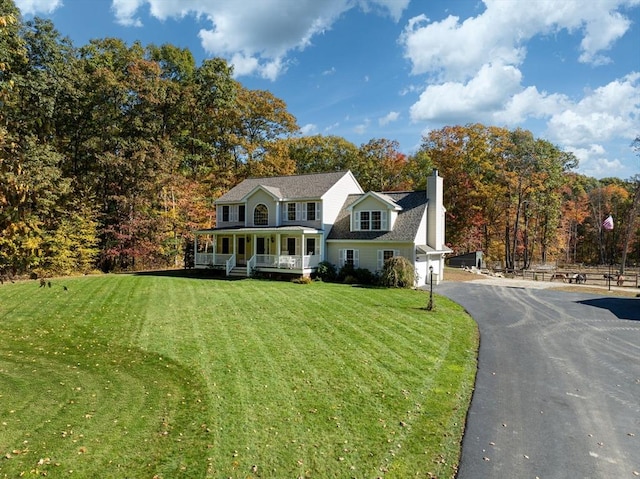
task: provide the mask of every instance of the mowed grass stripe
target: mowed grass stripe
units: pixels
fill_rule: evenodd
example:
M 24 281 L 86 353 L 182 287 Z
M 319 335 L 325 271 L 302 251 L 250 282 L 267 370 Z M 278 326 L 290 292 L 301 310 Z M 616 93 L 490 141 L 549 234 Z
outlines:
M 31 421 L 0 426 L 0 454 L 4 454 L 29 431 L 42 431 L 54 439 L 0 463 L 0 477 L 11 477 L 34 467 L 46 468 L 49 476 L 73 469 L 94 477 L 139 477 L 335 477 L 404 477 L 417 474 L 451 478 L 454 472 L 463 423 L 474 377 L 477 336 L 474 323 L 458 307 L 440 298 L 436 314 L 423 311 L 426 294 L 412 291 L 371 290 L 319 283 L 301 285 L 250 280 L 233 282 L 144 275 L 116 275 L 65 280 L 69 290 L 65 297 L 57 280 L 51 289 L 38 289 L 35 282 L 0 288 L 0 316 L 9 318 L 0 326 L 15 331 L 32 362 L 49 360 L 40 341 L 32 341 L 37 333 L 49 348 L 61 351 L 76 344 L 74 352 L 45 366 L 57 382 L 82 382 L 81 391 L 51 390 L 70 401 L 77 395 L 83 407 L 62 407 L 34 392 L 29 399 L 40 402 L 43 412 Z M 29 384 L 41 391 L 49 382 L 26 369 L 27 360 L 20 358 L 23 368 L 14 367 L 14 378 L 0 376 L 3 398 L 19 404 L 19 391 Z M 82 447 L 55 432 L 81 415 L 82 437 L 101 439 Z M 48 453 L 52 463 L 38 465 L 36 456 Z M 0 350 L 4 356 L 8 341 L 2 338 Z M 135 442 L 136 450 L 126 451 Z

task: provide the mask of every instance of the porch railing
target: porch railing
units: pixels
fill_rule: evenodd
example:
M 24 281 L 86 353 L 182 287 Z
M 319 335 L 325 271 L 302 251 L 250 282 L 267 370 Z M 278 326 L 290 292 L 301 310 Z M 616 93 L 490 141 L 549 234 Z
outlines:
M 292 269 L 299 270 L 317 267 L 319 263 L 319 255 L 309 255 L 305 256 L 297 255 L 256 255 L 249 261 L 252 262 L 251 268 L 258 267 L 284 269 Z
M 305 269 L 317 267 L 320 261 L 319 256 L 320 255 L 305 255 L 307 256 L 303 256 L 303 261 L 304 267 Z
M 233 268 L 236 266 L 236 258 L 235 254 L 232 254 L 228 260 L 227 259 L 225 267 L 226 275 L 228 276 Z
M 254 256 L 255 260 L 255 267 L 277 267 L 277 255 L 258 254 Z
M 257 256 L 255 255 L 249 259 L 246 266 L 247 270 L 247 277 L 251 277 L 253 271 L 256 266 L 256 261 Z
M 320 255 L 307 255 L 303 256 L 297 255 L 264 255 L 255 255 L 249 259 L 246 266 L 247 270 L 247 276 L 250 276 L 252 272 L 255 268 L 270 268 L 300 270 L 314 268 L 318 266 L 320 259 Z M 230 254 L 200 253 L 196 253 L 195 258 L 195 265 L 212 267 L 217 266 L 224 267 L 227 275 L 237 264 L 237 260 L 236 255 Z
M 215 256 L 214 253 L 196 253 L 195 256 L 195 265 L 204 265 L 213 266 L 214 264 L 214 260 Z
M 196 253 L 195 258 L 195 265 L 218 266 L 222 266 L 226 264 L 233 255 L 231 254 L 200 253 Z

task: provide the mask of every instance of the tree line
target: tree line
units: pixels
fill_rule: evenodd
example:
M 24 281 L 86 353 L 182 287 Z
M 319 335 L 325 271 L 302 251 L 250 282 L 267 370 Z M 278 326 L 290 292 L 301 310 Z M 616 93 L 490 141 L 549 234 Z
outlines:
M 377 137 L 359 147 L 339 136 L 303 136 L 287 105 L 268 91 L 247 89 L 233 77 L 233 69 L 221 58 L 208 59 L 197 65 L 191 51 L 171 45 L 128 45 L 116 38 L 95 39 L 80 47 L 60 35 L 51 21 L 36 18 L 24 22 L 12 0 L 0 1 L 0 274 L 69 274 L 77 272 L 127 270 L 181 266 L 192 241 L 192 230 L 215 225 L 214 200 L 246 177 L 351 170 L 365 190 L 390 191 L 424 188 L 429 171 L 437 167 L 446 180 L 447 242 L 457 253 L 481 249 L 487 257 L 510 267 L 525 267 L 536 261 L 603 262 L 629 255 L 638 258 L 638 179 L 625 181 L 613 178 L 599 181 L 573 172 L 578 160 L 529 132 L 474 124 L 447 127 L 428 133 L 415 155 L 402 154 L 396 141 Z M 605 235 L 601 227 L 602 219 L 610 212 L 618 221 L 613 235 Z

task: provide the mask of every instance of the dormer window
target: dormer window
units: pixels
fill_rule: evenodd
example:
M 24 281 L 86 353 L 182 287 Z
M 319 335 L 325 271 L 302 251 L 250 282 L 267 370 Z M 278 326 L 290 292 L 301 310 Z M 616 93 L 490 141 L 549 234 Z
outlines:
M 254 210 L 254 226 L 268 226 L 268 211 L 267 207 L 263 204 L 258 204 Z
M 387 211 L 373 210 L 375 211 L 355 211 L 355 229 L 362 231 L 382 231 L 388 229 L 388 223 L 387 218 L 388 216 Z

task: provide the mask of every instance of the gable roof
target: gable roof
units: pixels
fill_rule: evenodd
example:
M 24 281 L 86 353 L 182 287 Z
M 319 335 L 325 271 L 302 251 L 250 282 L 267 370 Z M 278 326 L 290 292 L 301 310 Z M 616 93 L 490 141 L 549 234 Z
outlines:
M 256 186 L 252 189 L 245 195 L 240 200 L 246 200 L 250 196 L 254 194 L 257 190 L 265 191 L 269 194 L 276 199 L 280 199 L 283 198 L 282 194 L 279 188 L 271 186 L 266 186 L 261 184 Z
M 346 171 L 324 173 L 290 176 L 284 176 L 260 178 L 250 178 L 246 179 L 219 198 L 216 202 L 230 203 L 243 201 L 247 195 L 260 186 L 274 194 L 280 199 L 285 199 L 320 198 L 336 183 L 343 177 L 350 173 Z
M 358 204 L 366 199 L 366 198 L 373 197 L 384 203 L 389 207 L 393 208 L 394 210 L 399 211 L 403 208 L 395 202 L 388 194 L 370 191 L 363 195 L 362 195 L 351 204 L 348 208 L 351 210 Z
M 384 194 L 403 209 L 399 212 L 392 231 L 351 231 L 350 224 L 350 207 L 364 195 L 349 195 L 342 208 L 328 236 L 327 240 L 359 240 L 382 241 L 406 241 L 413 242 L 418 232 L 428 201 L 425 191 L 413 191 L 409 192 L 389 192 Z

